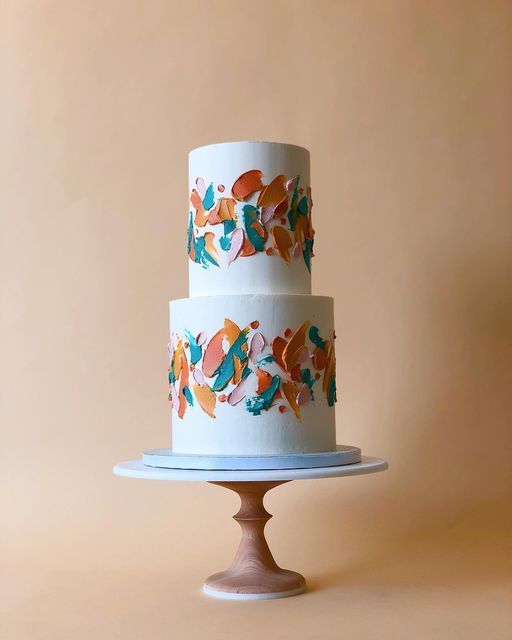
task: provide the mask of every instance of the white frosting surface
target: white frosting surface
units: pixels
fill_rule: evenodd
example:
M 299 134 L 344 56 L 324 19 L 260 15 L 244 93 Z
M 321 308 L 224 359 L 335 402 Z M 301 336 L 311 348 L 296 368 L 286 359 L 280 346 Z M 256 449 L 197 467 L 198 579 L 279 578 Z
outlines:
M 215 190 L 220 184 L 225 187 L 224 196 L 230 197 L 232 184 L 245 172 L 256 169 L 263 171 L 263 181 L 266 185 L 280 174 L 290 179 L 300 175 L 300 183 L 303 187 L 310 186 L 310 158 L 308 150 L 294 145 L 264 142 L 231 142 L 209 145 L 195 149 L 189 153 L 189 193 L 194 189 L 198 178 L 203 178 L 206 184 L 213 183 Z M 238 258 L 228 266 L 226 253 L 219 252 L 219 267 L 213 266 L 205 267 L 189 259 L 189 293 L 190 297 L 236 293 L 292 293 L 311 294 L 311 275 L 302 258 L 296 258 L 287 263 L 277 255 L 266 255 L 264 251 L 251 256 Z M 214 242 L 217 246 L 223 233 L 223 225 L 208 225 L 201 230 L 213 233 L 215 238 Z M 255 204 L 257 196 L 237 205 L 238 210 L 244 204 Z
M 335 409 L 328 404 L 319 379 L 314 386 L 314 401 L 301 407 L 300 423 L 288 406 L 284 413 L 280 412 L 278 406 L 286 403 L 279 401 L 259 415 L 254 415 L 248 411 L 244 401 L 232 406 L 226 402 L 216 402 L 215 419 L 208 416 L 195 401 L 194 406 L 188 406 L 183 419 L 173 409 L 172 432 L 172 442 L 173 450 L 184 453 L 210 454 L 259 455 L 287 453 L 329 451 L 335 448 Z M 334 329 L 333 320 L 333 299 L 329 297 L 304 295 L 218 295 L 170 301 L 171 332 L 171 342 L 176 340 L 174 333 L 184 337 L 186 330 L 194 337 L 203 331 L 209 340 L 224 324 L 224 319 L 228 318 L 242 329 L 254 321 L 259 321 L 258 330 L 267 342 L 263 353 L 269 353 L 269 344 L 275 336 L 283 336 L 287 328 L 295 330 L 307 321 L 319 328 L 320 335 L 324 338 L 332 337 Z M 264 366 L 271 374 L 278 373 L 278 367 L 274 362 Z M 230 383 L 223 393 L 228 394 L 233 387 Z

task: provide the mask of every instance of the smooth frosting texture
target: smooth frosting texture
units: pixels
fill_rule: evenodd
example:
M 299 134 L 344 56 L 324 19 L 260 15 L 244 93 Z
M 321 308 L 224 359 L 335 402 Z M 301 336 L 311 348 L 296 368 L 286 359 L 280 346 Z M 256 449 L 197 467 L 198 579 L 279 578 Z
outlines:
M 173 450 L 183 453 L 253 455 L 326 451 L 335 449 L 335 369 L 333 303 L 332 298 L 319 295 L 229 295 L 197 297 L 170 302 L 171 333 L 169 374 L 170 398 L 173 408 Z
M 191 297 L 211 295 L 257 293 L 311 293 L 311 261 L 313 253 L 312 201 L 310 183 L 309 153 L 306 149 L 288 144 L 260 142 L 231 142 L 211 145 L 195 149 L 189 153 L 189 203 L 187 245 L 189 260 L 189 293 Z

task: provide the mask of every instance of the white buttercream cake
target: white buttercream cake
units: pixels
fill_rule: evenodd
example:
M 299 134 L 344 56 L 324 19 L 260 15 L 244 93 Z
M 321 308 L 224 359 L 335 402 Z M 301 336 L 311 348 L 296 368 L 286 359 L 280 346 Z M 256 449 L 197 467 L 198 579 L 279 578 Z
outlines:
M 314 234 L 311 218 L 312 205 L 308 150 L 293 145 L 262 142 L 235 142 L 203 146 L 189 154 L 189 212 L 188 216 L 189 298 L 170 302 L 169 397 L 172 404 L 172 450 L 179 453 L 221 455 L 268 455 L 330 451 L 336 448 L 334 403 L 336 399 L 333 298 L 311 295 L 311 266 Z

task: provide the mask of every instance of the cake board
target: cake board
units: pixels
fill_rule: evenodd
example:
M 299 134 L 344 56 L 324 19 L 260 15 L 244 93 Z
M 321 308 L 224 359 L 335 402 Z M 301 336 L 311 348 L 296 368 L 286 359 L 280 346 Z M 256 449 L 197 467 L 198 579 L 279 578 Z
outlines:
M 280 568 L 274 560 L 264 535 L 265 524 L 272 516 L 264 508 L 263 501 L 265 494 L 270 490 L 292 480 L 329 478 L 369 474 L 386 470 L 388 466 L 386 461 L 375 457 L 363 456 L 359 463 L 333 466 L 293 469 L 209 470 L 151 467 L 138 460 L 123 462 L 114 467 L 113 472 L 119 476 L 139 479 L 177 481 L 205 481 L 232 490 L 240 496 L 241 506 L 234 518 L 241 526 L 242 534 L 240 545 L 230 568 L 206 578 L 203 588 L 204 593 L 214 597 L 233 600 L 256 600 L 282 598 L 300 594 L 306 590 L 306 582 L 303 576 L 296 572 Z
M 209 470 L 259 470 L 286 469 L 337 466 L 361 462 L 361 448 L 349 445 L 337 445 L 335 450 L 310 453 L 276 454 L 268 455 L 219 455 L 191 454 L 176 452 L 170 448 L 154 449 L 144 452 L 142 457 L 144 465 L 152 467 Z

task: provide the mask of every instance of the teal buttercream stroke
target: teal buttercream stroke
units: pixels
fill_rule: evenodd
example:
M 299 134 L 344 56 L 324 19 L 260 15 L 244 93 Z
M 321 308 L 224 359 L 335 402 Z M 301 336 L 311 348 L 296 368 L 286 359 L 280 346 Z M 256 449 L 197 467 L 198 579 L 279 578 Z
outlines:
M 265 247 L 264 238 L 260 236 L 258 232 L 251 226 L 254 222 L 258 221 L 259 213 L 258 209 L 251 205 L 245 205 L 243 208 L 243 216 L 246 235 L 251 243 L 258 252 L 264 251 Z
M 288 219 L 290 226 L 291 231 L 295 230 L 297 218 L 298 217 L 297 208 L 297 201 L 299 194 L 299 188 L 300 176 L 296 176 L 296 182 L 290 205 L 290 209 L 288 213 Z
M 297 207 L 298 211 L 301 215 L 307 216 L 308 214 L 308 201 L 306 196 L 303 196 L 299 202 Z
M 268 388 L 264 391 L 256 396 L 246 400 L 246 407 L 249 412 L 256 416 L 261 414 L 261 411 L 266 410 L 271 406 L 275 396 L 280 386 L 280 379 L 279 375 L 274 375 Z
M 312 325 L 309 330 L 309 338 L 313 344 L 322 349 L 325 349 L 326 343 L 326 341 L 320 337 L 319 332 L 319 328 L 314 325 Z
M 194 261 L 199 264 L 201 264 L 204 268 L 208 268 L 211 263 L 215 266 L 219 266 L 218 262 L 206 251 L 204 235 L 194 239 L 193 230 L 193 215 L 190 211 L 187 243 L 187 249 L 190 256 L 192 245 L 194 249 Z
M 228 251 L 230 249 L 231 245 L 231 238 L 228 236 L 222 236 L 219 238 L 219 242 L 221 247 L 224 251 Z
M 207 210 L 209 210 L 213 207 L 214 203 L 214 192 L 213 183 L 211 183 L 207 189 L 204 197 L 202 201 L 203 207 Z
M 187 329 L 185 332 L 189 343 L 191 363 L 195 364 L 201 360 L 202 354 L 202 346 L 198 345 L 195 339 Z
M 332 375 L 329 381 L 327 396 L 328 405 L 332 407 L 335 404 L 336 400 L 336 384 L 335 377 L 336 376 Z
M 308 238 L 304 242 L 303 257 L 306 265 L 309 272 L 311 272 L 311 260 L 313 252 L 313 240 Z
M 301 370 L 301 378 L 302 382 L 308 385 L 311 395 L 311 399 L 314 400 L 314 396 L 313 387 L 316 381 L 315 380 L 312 376 L 311 372 L 309 368 L 304 368 L 306 369 Z
M 210 263 L 215 266 L 219 266 L 218 262 L 209 254 L 205 247 L 206 241 L 204 236 L 199 236 L 196 240 L 194 244 L 195 254 L 195 261 L 203 265 L 203 267 L 208 268 Z
M 193 240 L 193 215 L 191 211 L 189 214 L 189 222 L 187 238 L 187 251 L 190 256 L 190 254 Z
M 217 377 L 212 387 L 212 391 L 219 391 L 225 388 L 235 373 L 233 356 L 237 356 L 241 362 L 245 362 L 248 358 L 247 353 L 242 350 L 242 347 L 246 344 L 249 328 L 245 328 L 241 332 L 228 351 L 224 359 L 213 375 Z
M 223 221 L 224 235 L 219 238 L 219 242 L 221 247 L 224 251 L 229 251 L 231 244 L 231 239 L 230 234 L 236 229 L 236 225 L 235 220 L 229 219 Z
M 236 224 L 234 219 L 229 219 L 223 221 L 224 233 L 224 235 L 227 235 L 231 233 L 236 228 Z
M 190 406 L 194 406 L 193 398 L 190 390 L 188 386 L 183 386 L 182 390 L 185 397 L 187 401 Z

